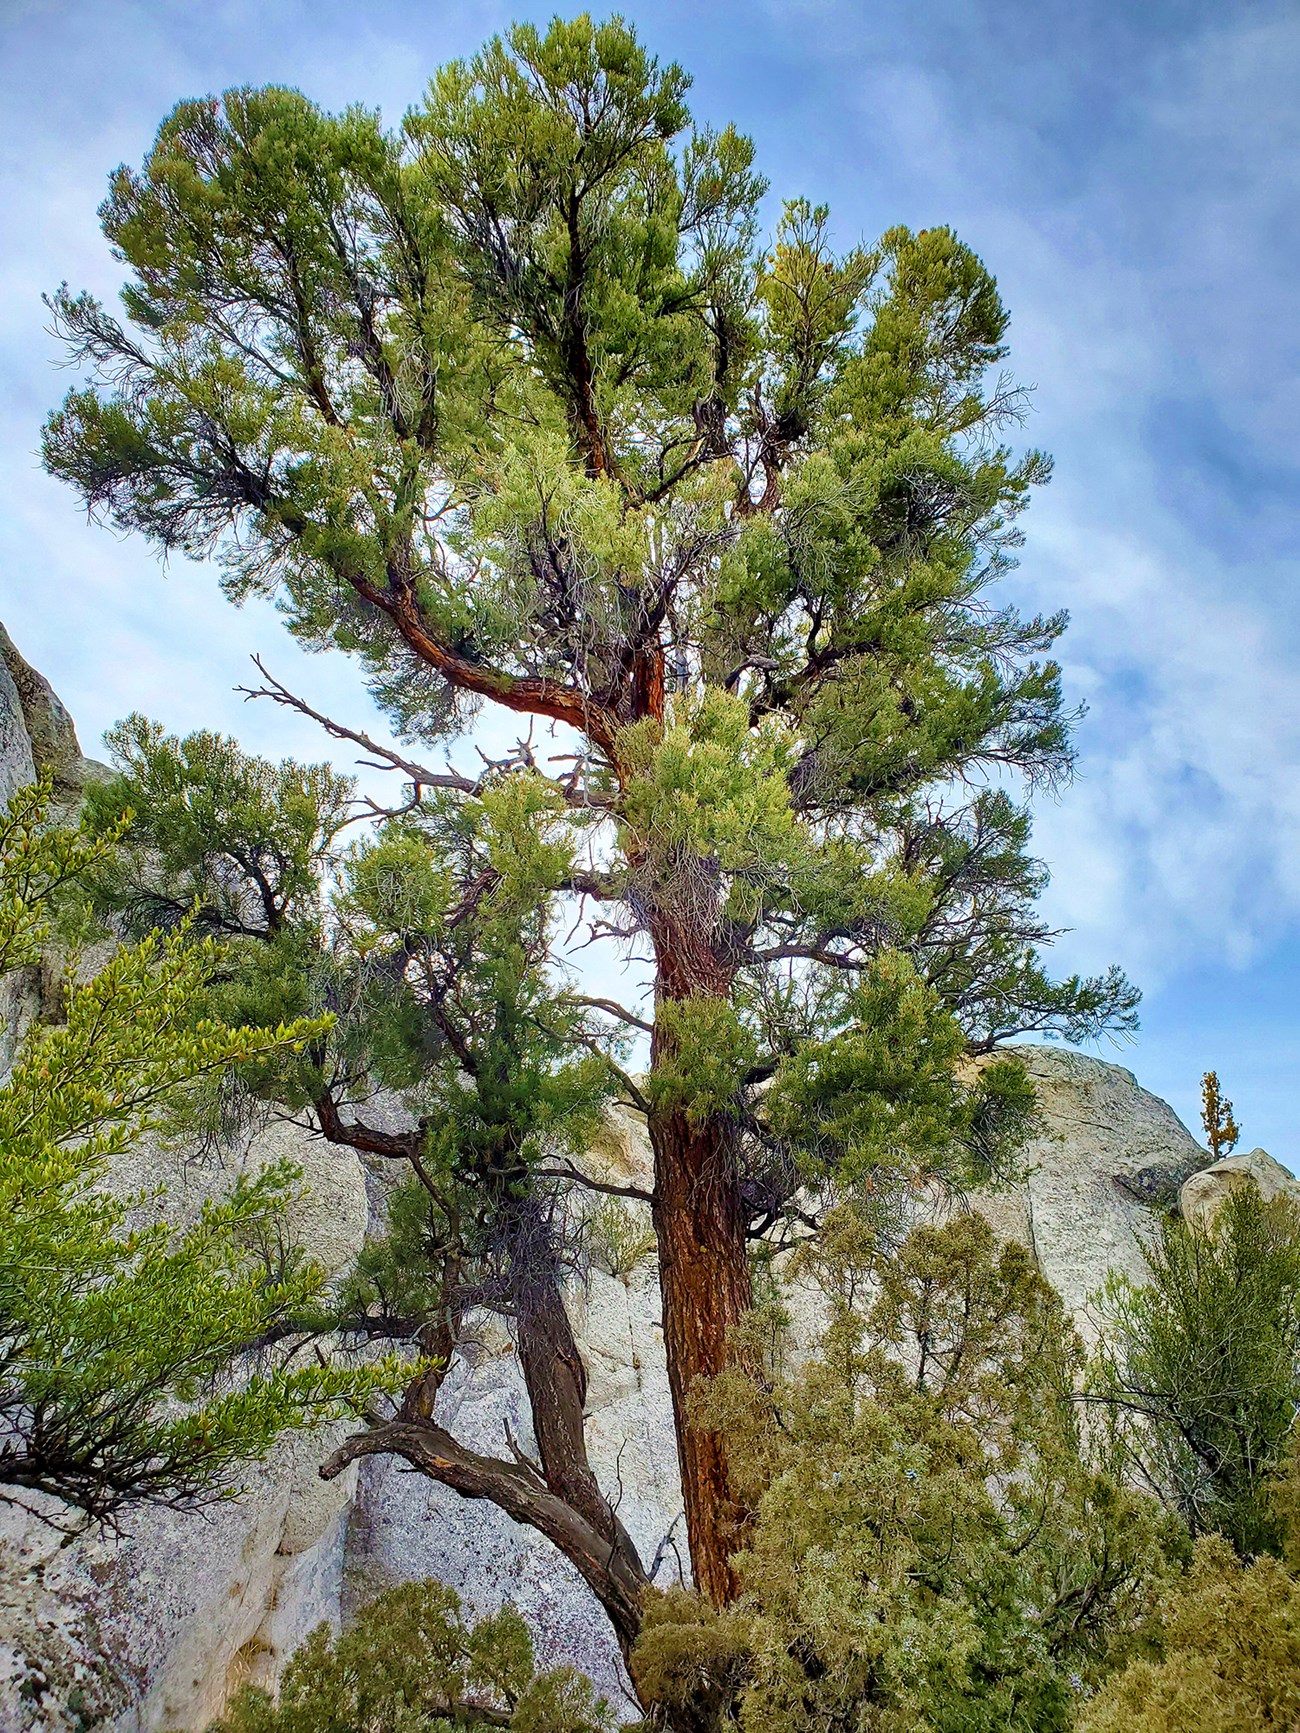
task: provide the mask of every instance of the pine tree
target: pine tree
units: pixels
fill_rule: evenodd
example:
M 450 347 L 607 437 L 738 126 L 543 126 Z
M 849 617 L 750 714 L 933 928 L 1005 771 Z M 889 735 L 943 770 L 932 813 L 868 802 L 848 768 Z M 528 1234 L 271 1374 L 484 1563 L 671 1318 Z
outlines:
M 557 727 L 572 768 L 550 775 L 526 742 L 498 776 L 515 782 L 514 854 L 539 808 L 568 841 L 536 859 L 534 899 L 578 898 L 594 932 L 652 954 L 653 1017 L 605 1000 L 555 1037 L 586 1052 L 602 1043 L 589 1022 L 651 1031 L 649 1080 L 630 1095 L 649 1115 L 665 1332 L 694 1577 L 713 1599 L 729 1600 L 742 1511 L 721 1433 L 689 1423 L 690 1386 L 728 1364 L 728 1338 L 750 1306 L 749 1236 L 786 1218 L 798 1194 L 962 1172 L 998 1146 L 999 1106 L 1023 1106 L 1024 1076 L 1010 1060 L 986 1068 L 968 1101 L 951 1078 L 957 1058 L 1028 1030 L 1078 1037 L 1132 1024 L 1136 995 L 1119 974 L 1053 984 L 1037 954 L 1051 934 L 1032 906 L 1043 882 L 1013 786 L 1059 783 L 1071 760 L 1053 645 L 1064 617 L 1023 618 L 989 596 L 1018 539 L 1015 519 L 1050 465 L 1000 442 L 1024 399 L 999 368 L 1007 322 L 992 276 L 949 229 L 891 230 L 876 247 L 835 254 L 826 209 L 791 201 L 767 246 L 757 239 L 763 187 L 748 139 L 691 124 L 682 69 L 655 63 L 624 24 L 581 19 L 510 33 L 440 72 L 396 133 L 359 108 L 331 117 L 288 89 L 239 90 L 176 108 L 142 168 L 116 171 L 101 220 L 128 273 L 123 320 L 65 288 L 52 305 L 73 354 L 93 375 L 47 424 L 45 460 L 98 515 L 196 559 L 219 553 L 232 596 L 274 595 L 302 643 L 356 655 L 403 739 L 447 742 L 487 703 Z M 571 1544 L 576 1519 L 599 1534 L 549 1467 L 478 1463 L 463 1486 Z M 435 794 L 438 817 L 484 799 L 485 779 L 414 767 L 417 799 Z M 319 1077 L 313 1093 L 325 1132 L 368 1147 L 384 1141 Z M 415 1434 L 378 1432 L 357 1448 L 403 1448 Z M 474 910 L 491 902 L 473 879 L 457 886 Z
M 1104 1292 L 1098 1314 L 1102 1325 L 1094 1393 L 1113 1409 L 1132 1472 L 1185 1518 L 1193 1534 L 1220 1533 L 1245 1557 L 1280 1551 L 1284 1532 L 1270 1489 L 1282 1463 L 1300 1404 L 1300 1208 L 1283 1196 L 1265 1201 L 1253 1183 L 1232 1191 L 1210 1224 L 1196 1227 L 1170 1217 L 1145 1251 L 1146 1279 L 1140 1284 L 1114 1276 Z
M 0 1503 L 43 1494 L 42 1515 L 62 1526 L 69 1510 L 109 1523 L 132 1505 L 159 1503 L 191 1509 L 237 1491 L 242 1464 L 266 1454 L 280 1430 L 353 1413 L 401 1375 L 395 1365 L 266 1367 L 253 1354 L 322 1297 L 323 1271 L 293 1255 L 268 1260 L 257 1248 L 275 1245 L 296 1175 L 276 1167 L 207 1205 L 189 1230 L 141 1222 L 102 1185 L 111 1158 L 174 1117 L 194 1092 L 235 1065 L 280 1060 L 324 1032 L 320 1020 L 244 1028 L 201 1015 L 207 984 L 222 960 L 213 942 L 192 942 L 188 920 L 168 937 L 155 932 L 119 949 L 89 982 L 68 975 L 60 1019 L 28 1032 L 0 1097 Z M 53 905 L 105 862 L 118 826 L 96 840 L 85 831 L 46 827 L 49 783 L 17 793 L 0 819 L 0 976 L 35 962 L 50 936 Z
M 590 1237 L 565 1196 L 620 1072 L 592 1007 L 547 969 L 557 925 L 556 879 L 572 856 L 566 811 L 536 777 L 491 774 L 477 796 L 428 801 L 350 849 L 342 838 L 353 807 L 350 785 L 321 766 L 271 765 L 208 733 L 178 741 L 136 716 L 108 734 L 120 775 L 89 793 L 88 823 L 108 827 L 124 803 L 139 815 L 95 882 L 98 904 L 126 923 L 166 919 L 182 892 L 197 924 L 221 939 L 228 965 L 208 993 L 214 1016 L 260 1023 L 327 1009 L 330 1028 L 303 1053 L 241 1066 L 237 1093 L 212 1102 L 211 1133 L 220 1139 L 268 1099 L 294 1115 L 308 1109 L 326 1138 L 405 1173 L 392 1193 L 387 1234 L 366 1248 L 336 1307 L 294 1319 L 297 1326 L 362 1342 L 416 1340 L 426 1359 L 389 1422 L 360 1432 L 322 1467 L 333 1478 L 359 1455 L 391 1451 L 469 1497 L 486 1497 L 551 1538 L 590 1583 L 626 1649 L 635 1638 L 647 1571 L 588 1463 L 583 1418 L 587 1375 L 564 1302 L 564 1281 L 582 1273 Z M 539 1459 L 494 1459 L 466 1446 L 435 1414 L 438 1393 L 468 1319 L 487 1308 L 514 1328 Z M 410 1125 L 397 1129 L 371 1105 L 378 1090 L 393 1092 L 410 1108 Z
M 1233 1117 L 1233 1104 L 1221 1095 L 1217 1073 L 1211 1071 L 1204 1074 L 1202 1080 L 1202 1120 L 1211 1154 L 1216 1161 L 1230 1153 L 1240 1138 L 1240 1130 Z

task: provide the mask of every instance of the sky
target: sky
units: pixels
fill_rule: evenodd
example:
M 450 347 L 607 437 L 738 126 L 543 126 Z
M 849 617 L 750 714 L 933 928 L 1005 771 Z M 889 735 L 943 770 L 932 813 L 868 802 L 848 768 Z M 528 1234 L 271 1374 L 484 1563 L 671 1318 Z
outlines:
M 1086 707 L 1075 783 L 1036 808 L 1036 847 L 1054 873 L 1045 908 L 1064 933 L 1053 952 L 1058 972 L 1093 972 L 1117 960 L 1145 990 L 1141 1030 L 1134 1043 L 1098 1047 L 1197 1126 L 1199 1074 L 1216 1067 L 1251 1146 L 1300 1169 L 1300 595 L 1295 579 L 1300 510 L 1300 4 L 1245 0 L 623 0 L 652 50 L 691 71 L 696 118 L 750 132 L 772 195 L 829 202 L 837 239 L 846 247 L 895 225 L 952 225 L 994 270 L 1011 313 L 1011 365 L 1035 390 L 1027 439 L 1055 455 L 1057 475 L 1024 519 L 1027 539 L 1008 597 L 1033 610 L 1071 612 L 1061 654 L 1069 696 Z M 436 0 L 0 0 L 0 619 L 73 710 L 87 752 L 112 721 L 139 708 L 175 731 L 217 726 L 264 753 L 325 757 L 329 746 L 307 723 L 238 697 L 253 653 L 320 708 L 370 727 L 375 713 L 348 663 L 298 651 L 269 607 L 227 604 L 212 571 L 181 561 L 164 568 L 144 544 L 89 524 L 71 493 L 42 474 L 36 454 L 41 422 L 69 386 L 39 297 L 65 280 L 111 299 L 119 278 L 94 215 L 114 165 L 139 161 L 175 101 L 247 83 L 290 83 L 331 109 L 359 101 L 396 123 L 435 68 L 521 16 L 544 22 L 555 6 Z

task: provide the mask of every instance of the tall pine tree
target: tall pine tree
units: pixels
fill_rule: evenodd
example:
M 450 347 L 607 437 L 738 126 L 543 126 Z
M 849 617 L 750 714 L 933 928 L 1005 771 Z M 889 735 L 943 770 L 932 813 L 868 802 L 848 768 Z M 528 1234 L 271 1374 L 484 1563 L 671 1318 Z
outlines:
M 568 841 L 529 865 L 537 907 L 575 898 L 593 934 L 649 951 L 653 1012 L 604 1001 L 555 1037 L 584 1053 L 601 1044 L 589 1024 L 652 1025 L 649 1077 L 633 1089 L 649 1118 L 665 1331 L 694 1577 L 721 1604 L 736 1591 L 731 1559 L 744 1517 L 721 1435 L 688 1424 L 689 1387 L 727 1364 L 729 1333 L 750 1305 L 749 1241 L 823 1193 L 979 1167 L 1025 1099 L 1023 1072 L 1004 1059 L 961 1088 L 956 1062 L 1025 1030 L 1080 1036 L 1132 1024 L 1136 995 L 1119 974 L 1054 984 L 1038 958 L 1049 932 L 1033 906 L 1043 882 L 1015 791 L 1069 774 L 1069 732 L 1051 648 L 1064 616 L 1025 619 L 990 594 L 1019 537 L 1014 522 L 1049 462 L 1001 442 L 1023 399 L 1000 369 L 1007 319 L 992 276 L 948 229 L 891 230 L 874 249 L 834 253 L 827 211 L 796 199 L 760 241 L 761 182 L 748 139 L 692 124 L 682 69 L 655 63 L 625 24 L 582 19 L 514 30 L 440 72 L 395 134 L 360 108 L 331 117 L 290 89 L 239 90 L 176 108 L 140 171 L 118 169 L 101 220 L 128 273 L 123 318 L 66 289 L 53 298 L 58 325 L 92 377 L 47 424 L 45 461 L 97 514 L 169 551 L 222 559 L 231 596 L 273 595 L 302 643 L 357 656 L 399 735 L 447 743 L 487 704 L 553 725 L 572 756 L 556 775 L 526 746 L 496 776 L 528 785 L 503 817 L 516 856 L 540 821 Z M 541 1469 L 423 1453 L 425 1468 L 541 1527 L 576 1557 L 596 1539 L 623 1574 L 602 1595 L 626 1643 L 644 1570 L 584 1467 L 580 1361 L 570 1380 L 577 1430 L 537 1424 Z M 447 868 L 447 811 L 483 800 L 484 779 L 413 768 L 419 796 L 436 796 L 434 857 Z M 451 913 L 491 919 L 494 881 L 478 871 L 425 922 L 426 951 L 446 960 Z M 313 1090 L 325 1134 L 381 1145 L 334 1072 Z M 435 1424 L 419 1407 L 355 1447 L 417 1452 L 410 1429 Z M 504 941 L 479 933 L 455 966 L 480 970 Z M 426 1021 L 435 1001 L 460 1037 L 451 988 L 420 994 Z M 546 971 L 530 950 L 504 999 Z

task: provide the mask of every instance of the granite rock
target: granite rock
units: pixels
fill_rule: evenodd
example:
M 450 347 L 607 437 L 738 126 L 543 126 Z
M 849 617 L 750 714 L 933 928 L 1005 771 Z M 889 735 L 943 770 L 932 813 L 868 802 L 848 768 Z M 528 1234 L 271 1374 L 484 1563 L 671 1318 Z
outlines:
M 1182 1215 L 1191 1226 L 1203 1229 L 1211 1225 L 1218 1211 L 1231 1194 L 1246 1185 L 1254 1185 L 1266 1201 L 1283 1195 L 1300 1204 L 1300 1182 L 1264 1150 L 1258 1149 L 1224 1158 L 1208 1166 L 1187 1180 L 1181 1190 L 1179 1206 Z
M 1041 1269 L 1071 1309 L 1086 1339 L 1094 1332 L 1087 1302 L 1113 1270 L 1141 1280 L 1145 1269 L 1140 1246 L 1155 1226 L 1151 1202 L 1165 1190 L 1152 1185 L 1152 1176 L 1191 1172 L 1211 1159 L 1166 1103 L 1142 1088 L 1130 1070 L 1062 1048 L 1026 1045 L 1011 1050 L 1023 1058 L 1038 1095 L 1040 1126 L 1022 1153 L 1028 1177 L 1003 1191 L 969 1199 L 1003 1236 L 1017 1238 L 1034 1252 Z
M 15 792 L 35 780 L 37 771 L 17 685 L 7 667 L 0 660 L 0 807 L 6 807 Z
M 5 627 L 0 623 L 0 664 L 15 692 L 36 773 L 51 774 L 57 785 L 80 786 L 79 766 L 83 758 L 71 715 L 46 678 L 31 666 L 18 650 Z M 4 718 L 0 715 L 0 730 L 4 729 Z

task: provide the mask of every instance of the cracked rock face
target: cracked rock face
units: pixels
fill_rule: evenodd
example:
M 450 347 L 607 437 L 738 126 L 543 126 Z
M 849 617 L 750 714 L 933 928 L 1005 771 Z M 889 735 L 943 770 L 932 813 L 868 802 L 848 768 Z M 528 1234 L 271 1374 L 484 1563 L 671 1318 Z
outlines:
M 72 791 L 84 785 L 83 757 L 71 716 L 45 677 L 32 668 L 15 646 L 5 627 L 0 623 L 0 666 L 4 671 L 4 681 L 0 681 L 0 739 L 7 738 L 6 722 L 12 713 L 4 703 L 5 680 L 12 689 L 18 708 L 28 755 L 37 772 L 51 774 L 58 790 Z M 11 790 L 0 786 L 0 798 L 7 799 Z M 17 785 L 32 779 L 31 775 L 19 777 Z
M 0 1515 L 0 1727 L 7 1733 L 148 1733 L 203 1727 L 245 1680 L 273 1685 L 289 1655 L 314 1624 L 338 1619 L 388 1584 L 431 1575 L 452 1584 L 478 1614 L 513 1600 L 534 1628 L 541 1662 L 569 1661 L 587 1671 L 616 1706 L 623 1704 L 616 1651 L 602 1615 L 576 1573 L 546 1543 L 483 1502 L 466 1502 L 397 1463 L 371 1458 L 329 1484 L 315 1473 L 338 1434 L 282 1440 L 269 1462 L 251 1469 L 246 1497 L 202 1515 L 141 1512 L 118 1538 L 89 1536 L 61 1548 L 53 1531 L 12 1511 Z M 1086 1301 L 1113 1268 L 1141 1278 L 1140 1238 L 1154 1226 L 1152 1209 L 1209 1160 L 1174 1114 L 1119 1067 L 1057 1049 L 1021 1049 L 1039 1091 L 1042 1126 L 1027 1151 L 1028 1178 L 1002 1193 L 972 1199 L 1000 1232 L 1029 1244 L 1087 1332 Z M 674 1582 L 685 1553 L 657 1279 L 652 1256 L 619 1276 L 597 1271 L 569 1299 L 589 1378 L 587 1421 L 593 1464 L 647 1561 L 658 1558 L 657 1581 Z M 355 1157 L 288 1125 L 272 1124 L 221 1165 L 146 1144 L 120 1158 L 109 1182 L 123 1196 L 165 1184 L 167 1218 L 183 1222 L 242 1172 L 287 1155 L 304 1170 L 304 1196 L 293 1215 L 303 1249 L 340 1273 L 381 1223 L 390 1173 L 367 1173 Z M 0 638 L 0 799 L 47 766 L 71 792 L 102 769 L 82 758 L 66 709 L 5 638 Z M 440 1397 L 440 1418 L 468 1442 L 495 1453 L 503 1448 L 506 1422 L 525 1451 L 533 1444 L 521 1379 L 509 1334 L 489 1320 L 460 1355 Z M 643 1123 L 623 1112 L 613 1114 L 590 1156 L 592 1171 L 623 1181 L 646 1182 L 651 1159 Z M 0 1009 L 9 1042 L 40 1007 L 39 970 L 13 985 Z M 1222 1187 L 1217 1171 L 1254 1156 L 1221 1163 L 1183 1186 Z
M 9 670 L 0 659 L 0 804 L 6 805 L 17 790 L 35 780 L 37 771 L 17 686 Z
M 239 1683 L 273 1681 L 296 1646 L 319 1621 L 338 1619 L 346 1515 L 354 1487 L 346 1476 L 326 1487 L 315 1470 L 333 1440 L 319 1435 L 285 1441 L 268 1464 L 255 1470 L 247 1497 L 203 1515 L 150 1511 L 128 1523 L 119 1537 L 89 1535 L 60 1550 L 58 1533 L 9 1511 L 0 1530 L 0 1727 L 16 1733 L 84 1733 L 101 1726 L 125 1733 L 163 1733 L 164 1729 L 207 1725 Z

